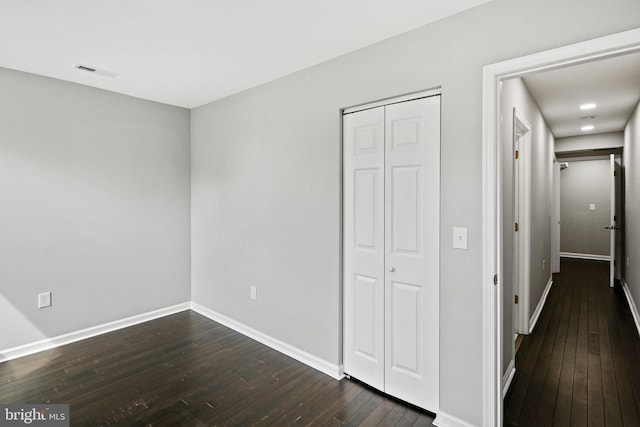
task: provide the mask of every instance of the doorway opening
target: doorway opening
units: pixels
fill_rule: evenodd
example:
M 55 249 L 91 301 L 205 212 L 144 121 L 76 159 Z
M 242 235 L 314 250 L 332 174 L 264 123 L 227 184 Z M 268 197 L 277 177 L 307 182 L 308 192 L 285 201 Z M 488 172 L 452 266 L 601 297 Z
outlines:
M 502 175 L 502 166 L 500 132 L 500 85 L 503 80 L 519 77 L 535 72 L 560 68 L 627 54 L 640 51 L 640 28 L 617 34 L 487 66 L 484 69 L 483 153 L 483 351 L 483 398 L 484 402 L 483 425 L 488 426 L 502 425 L 503 394 L 502 383 L 503 320 L 503 244 L 502 217 L 503 199 L 501 191 Z

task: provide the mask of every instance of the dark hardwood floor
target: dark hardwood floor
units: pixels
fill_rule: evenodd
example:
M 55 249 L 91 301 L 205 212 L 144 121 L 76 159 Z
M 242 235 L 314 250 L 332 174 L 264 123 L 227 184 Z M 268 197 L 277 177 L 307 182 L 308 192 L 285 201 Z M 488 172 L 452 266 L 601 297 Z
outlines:
M 72 426 L 160 426 L 266 425 L 429 426 L 434 419 L 431 415 L 380 394 L 354 381 L 347 380 L 337 381 L 301 363 L 191 311 L 180 313 L 54 349 L 0 364 L 0 403 L 61 403 L 70 404 Z
M 640 339 L 623 291 L 619 285 L 612 289 L 608 286 L 608 262 L 562 259 L 561 274 L 554 275 L 554 282 L 544 309 L 532 334 L 524 338 L 516 358 L 516 374 L 505 401 L 504 412 L 505 426 L 608 426 L 640 426 Z

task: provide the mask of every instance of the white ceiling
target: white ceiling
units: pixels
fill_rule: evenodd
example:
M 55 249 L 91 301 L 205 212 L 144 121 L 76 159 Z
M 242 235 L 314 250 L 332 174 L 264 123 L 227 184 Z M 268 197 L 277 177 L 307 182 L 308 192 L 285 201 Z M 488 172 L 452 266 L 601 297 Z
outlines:
M 591 124 L 596 128 L 591 133 L 601 133 L 623 130 L 629 118 L 640 99 L 640 53 L 635 53 L 534 74 L 522 78 L 539 107 L 556 138 L 586 134 L 579 129 L 584 125 Z M 597 103 L 597 107 L 593 110 L 581 111 L 578 106 L 589 102 Z M 592 119 L 585 118 L 593 115 Z
M 207 103 L 380 41 L 489 1 L 483 0 L 236 0 L 0 0 L 0 66 L 56 78 L 174 105 L 190 108 Z M 113 78 L 74 69 L 77 63 L 119 74 Z

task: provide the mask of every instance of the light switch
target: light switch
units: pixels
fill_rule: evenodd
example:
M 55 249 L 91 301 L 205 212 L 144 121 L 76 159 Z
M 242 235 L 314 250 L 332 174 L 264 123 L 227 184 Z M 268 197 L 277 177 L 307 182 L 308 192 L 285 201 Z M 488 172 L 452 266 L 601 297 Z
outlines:
M 453 248 L 463 249 L 467 249 L 467 239 L 468 229 L 464 227 L 453 227 Z
M 594 204 L 589 204 L 589 210 L 591 211 L 595 211 L 596 209 L 596 205 Z

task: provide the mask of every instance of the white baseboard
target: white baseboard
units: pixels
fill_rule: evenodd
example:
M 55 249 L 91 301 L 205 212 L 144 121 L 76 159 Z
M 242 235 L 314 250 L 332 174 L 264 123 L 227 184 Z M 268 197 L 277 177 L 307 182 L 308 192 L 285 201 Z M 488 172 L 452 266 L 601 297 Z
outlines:
M 191 308 L 192 310 L 210 319 L 228 327 L 271 348 L 299 361 L 338 380 L 344 378 L 343 366 L 330 363 L 307 352 L 284 342 L 263 333 L 226 316 L 216 312 L 196 303 L 191 302 Z
M 546 300 L 553 283 L 552 277 L 550 277 L 541 297 L 539 302 L 530 320 L 529 325 L 529 333 L 532 333 L 536 325 L 543 308 L 546 302 Z
M 623 278 L 621 281 L 624 292 L 637 329 L 640 335 L 640 316 L 636 305 L 627 283 Z
M 516 372 L 515 364 L 515 360 L 513 359 L 512 359 L 509 364 L 505 373 L 503 377 L 502 387 L 503 393 L 503 400 L 506 395 L 509 389 L 513 379 Z
M 190 302 L 180 304 L 163 308 L 141 314 L 76 331 L 16 347 L 3 350 L 0 349 L 0 362 L 2 362 L 36 353 L 64 345 L 137 324 L 179 312 L 190 309 Z
M 475 427 L 474 425 L 442 411 L 439 411 L 436 415 L 434 422 L 433 420 L 433 425 L 440 427 Z
M 560 257 L 566 258 L 585 259 L 589 260 L 606 261 L 610 262 L 611 258 L 609 255 L 586 254 L 578 253 L 560 252 Z

